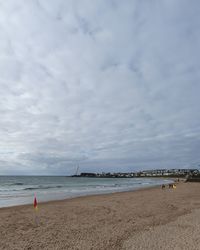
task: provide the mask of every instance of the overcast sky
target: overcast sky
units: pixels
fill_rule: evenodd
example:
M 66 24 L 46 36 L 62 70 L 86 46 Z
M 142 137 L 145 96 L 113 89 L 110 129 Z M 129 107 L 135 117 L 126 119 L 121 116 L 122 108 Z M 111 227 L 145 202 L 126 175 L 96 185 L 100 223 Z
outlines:
M 200 20 L 200 0 L 53 0 L 0 0 L 0 174 L 73 174 L 76 170 L 76 166 L 80 164 L 80 171 L 132 171 L 142 169 L 183 167 L 196 167 L 200 162 Z

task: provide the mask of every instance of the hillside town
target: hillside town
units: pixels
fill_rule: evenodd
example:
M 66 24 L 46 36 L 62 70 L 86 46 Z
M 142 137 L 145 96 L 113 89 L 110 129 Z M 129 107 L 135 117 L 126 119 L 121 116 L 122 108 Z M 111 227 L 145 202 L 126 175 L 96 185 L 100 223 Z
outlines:
M 186 178 L 191 177 L 200 177 L 200 170 L 198 169 L 157 169 L 153 170 L 147 170 L 136 172 L 127 172 L 129 173 L 119 172 L 113 173 L 109 172 L 95 173 L 89 172 L 85 172 L 71 176 L 74 177 L 84 177 L 103 178 L 125 178 L 144 177 L 182 177 Z

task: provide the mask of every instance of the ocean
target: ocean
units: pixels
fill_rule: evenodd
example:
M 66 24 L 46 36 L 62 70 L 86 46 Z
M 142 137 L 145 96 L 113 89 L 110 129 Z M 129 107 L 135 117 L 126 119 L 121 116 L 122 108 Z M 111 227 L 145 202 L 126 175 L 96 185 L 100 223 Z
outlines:
M 88 195 L 93 194 L 99 194 L 117 192 L 123 191 L 136 190 L 141 188 L 170 183 L 172 181 L 167 179 L 147 178 L 89 178 L 81 177 L 47 176 L 0 176 L 0 207 L 5 207 L 17 205 L 28 204 L 33 203 L 34 195 L 36 195 L 38 202 L 64 199 L 68 198 Z

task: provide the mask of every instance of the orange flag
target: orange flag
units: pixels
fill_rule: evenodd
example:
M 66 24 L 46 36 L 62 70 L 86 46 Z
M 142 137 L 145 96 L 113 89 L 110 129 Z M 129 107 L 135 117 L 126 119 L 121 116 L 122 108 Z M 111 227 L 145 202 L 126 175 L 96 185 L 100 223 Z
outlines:
M 34 200 L 34 208 L 37 212 L 38 209 L 38 205 L 37 200 L 35 195 Z

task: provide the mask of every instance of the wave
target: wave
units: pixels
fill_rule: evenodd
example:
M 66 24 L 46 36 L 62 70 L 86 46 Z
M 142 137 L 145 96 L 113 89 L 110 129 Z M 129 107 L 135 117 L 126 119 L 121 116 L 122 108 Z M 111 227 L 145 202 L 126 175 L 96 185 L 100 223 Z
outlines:
M 8 189 L 0 189 L 0 192 L 11 192 L 15 191 L 14 192 L 18 191 L 22 191 L 35 190 L 40 190 L 38 189 L 42 190 L 47 189 L 60 188 L 64 187 L 63 185 L 47 186 L 43 186 L 39 185 L 41 186 L 34 186 L 36 187 L 30 186 L 31 187 L 22 188 L 16 189 L 18 188 Z
M 64 187 L 62 185 L 58 185 L 56 186 L 44 186 L 30 187 L 25 188 L 22 190 L 32 190 L 45 189 L 59 188 L 60 188 Z
M 3 183 L 2 186 L 19 186 L 26 185 L 22 182 L 18 182 L 14 183 Z

